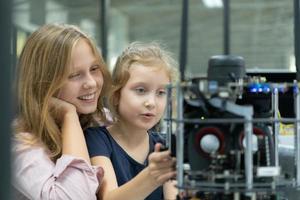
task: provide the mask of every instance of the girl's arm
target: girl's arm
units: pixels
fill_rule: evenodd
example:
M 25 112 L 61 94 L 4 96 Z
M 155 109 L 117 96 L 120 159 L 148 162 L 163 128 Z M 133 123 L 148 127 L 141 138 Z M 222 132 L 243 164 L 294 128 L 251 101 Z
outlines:
M 96 168 L 91 166 L 83 133 L 75 106 L 66 102 L 56 98 L 51 99 L 50 109 L 52 115 L 60 127 L 62 136 L 62 157 L 55 162 L 51 161 L 46 149 L 42 144 L 40 147 L 16 148 L 15 155 L 15 172 L 16 177 L 15 188 L 30 199 L 96 199 L 96 194 L 99 184 L 99 180 L 103 175 L 103 170 L 100 168 Z M 22 146 L 21 142 L 18 146 Z
M 83 199 L 96 200 L 96 194 L 99 184 L 99 177 L 103 176 L 103 172 L 102 168 L 93 167 L 84 160 L 80 158 L 68 155 L 63 155 L 54 163 L 49 157 L 47 150 L 42 145 L 40 146 L 29 147 L 19 142 L 13 146 L 13 178 L 14 176 L 13 182 L 14 188 L 19 192 L 12 192 L 15 194 L 20 193 L 28 199 L 38 200 L 39 199 L 47 200 L 54 199 L 60 200 L 71 199 Z M 24 197 L 16 198 L 17 199 L 24 199 Z M 19 133 L 23 135 L 27 133 Z
M 176 197 L 178 193 L 178 188 L 176 188 L 176 181 L 174 180 L 170 180 L 165 183 L 164 182 L 163 188 L 164 196 L 164 200 L 176 200 Z
M 155 147 L 155 152 L 151 153 L 149 157 L 149 165 L 143 170 L 135 177 L 131 180 L 122 186 L 118 187 L 115 173 L 111 162 L 109 158 L 104 156 L 94 156 L 91 160 L 94 165 L 98 165 L 102 166 L 105 171 L 103 181 L 100 188 L 98 195 L 98 199 L 103 200 L 117 200 L 121 199 L 140 200 L 144 199 L 155 190 L 155 189 L 174 176 L 175 174 L 173 167 L 175 161 L 170 157 L 170 152 L 167 151 L 163 152 L 159 152 L 160 145 L 157 144 Z
M 62 154 L 72 155 L 73 156 L 84 159 L 86 162 L 90 163 L 88 152 L 82 128 L 80 124 L 79 117 L 76 111 L 76 107 L 68 102 L 61 100 L 57 98 L 52 98 L 50 103 L 52 115 L 61 128 L 62 140 Z
M 86 162 L 90 163 L 90 161 L 86 144 L 82 129 L 80 124 L 78 115 L 77 115 L 76 111 L 70 111 L 65 114 L 63 123 L 61 128 L 62 136 L 62 154 L 65 154 L 70 155 L 84 159 Z

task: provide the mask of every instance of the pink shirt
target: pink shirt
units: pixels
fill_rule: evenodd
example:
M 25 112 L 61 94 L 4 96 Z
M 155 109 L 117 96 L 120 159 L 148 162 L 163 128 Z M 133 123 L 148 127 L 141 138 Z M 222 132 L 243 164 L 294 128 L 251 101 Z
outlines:
M 54 164 L 50 159 L 46 151 L 42 146 L 25 148 L 20 142 L 16 142 L 13 146 L 13 175 L 14 199 L 23 200 L 23 199 L 46 200 L 95 200 L 98 187 L 102 179 L 104 173 L 101 167 L 90 166 L 85 160 L 68 155 L 62 155 Z

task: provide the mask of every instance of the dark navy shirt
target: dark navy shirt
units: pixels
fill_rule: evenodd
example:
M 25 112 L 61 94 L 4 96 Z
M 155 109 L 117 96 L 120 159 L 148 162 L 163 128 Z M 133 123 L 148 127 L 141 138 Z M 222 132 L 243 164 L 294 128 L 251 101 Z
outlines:
M 125 151 L 113 138 L 105 127 L 92 127 L 94 128 L 89 128 L 85 130 L 85 136 L 87 144 L 90 157 L 100 156 L 104 156 L 109 157 L 111 161 L 116 175 L 118 186 L 122 185 L 129 181 L 145 168 L 148 164 L 148 159 L 145 160 L 144 165 L 138 162 L 128 155 Z M 150 153 L 154 151 L 154 147 L 157 142 L 164 144 L 163 139 L 156 133 L 149 133 Z M 163 199 L 163 193 L 162 186 L 160 186 L 147 197 L 146 200 L 159 200 Z

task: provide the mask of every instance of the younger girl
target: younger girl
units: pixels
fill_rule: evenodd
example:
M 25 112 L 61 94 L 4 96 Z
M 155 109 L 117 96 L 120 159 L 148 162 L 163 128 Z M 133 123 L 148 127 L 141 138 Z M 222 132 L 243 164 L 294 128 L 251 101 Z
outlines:
M 74 26 L 49 24 L 42 27 L 30 35 L 25 45 L 19 60 L 18 89 L 18 95 L 19 111 L 14 125 L 13 166 L 13 182 L 15 199 L 55 199 L 90 200 L 95 199 L 99 183 L 103 176 L 103 168 L 91 166 L 82 127 L 86 127 L 95 121 L 95 117 L 105 120 L 103 109 L 102 98 L 105 94 L 110 80 L 110 76 L 101 56 L 89 37 Z
M 86 130 L 86 138 L 90 156 L 93 164 L 103 166 L 105 172 L 102 185 L 99 192 L 99 199 L 110 200 L 128 199 L 133 200 L 140 200 L 145 199 L 150 200 L 171 199 L 175 199 L 176 196 L 170 197 L 172 185 L 169 179 L 175 176 L 175 159 L 170 156 L 170 151 L 160 151 L 162 140 L 158 135 L 149 131 L 152 128 L 158 123 L 163 115 L 166 104 L 166 85 L 176 80 L 177 73 L 176 68 L 176 63 L 167 52 L 161 49 L 158 44 L 154 43 L 146 44 L 136 42 L 131 44 L 122 54 L 118 59 L 112 75 L 113 79 L 113 88 L 109 99 L 110 109 L 115 121 L 112 125 L 107 127 L 90 128 Z M 164 183 L 164 190 L 162 187 Z

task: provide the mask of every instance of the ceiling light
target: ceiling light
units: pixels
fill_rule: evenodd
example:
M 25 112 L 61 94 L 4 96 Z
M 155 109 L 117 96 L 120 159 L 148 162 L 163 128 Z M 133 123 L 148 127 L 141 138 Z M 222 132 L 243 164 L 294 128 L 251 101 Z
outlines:
M 223 1 L 221 0 L 202 0 L 204 5 L 208 8 L 219 8 L 223 7 Z

